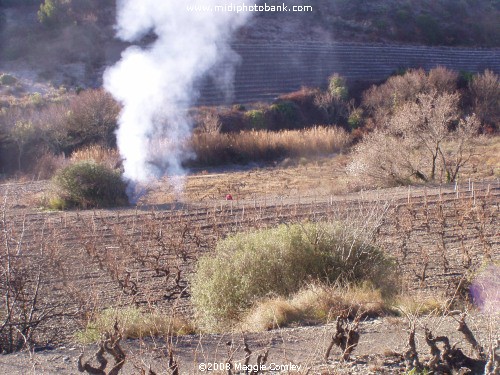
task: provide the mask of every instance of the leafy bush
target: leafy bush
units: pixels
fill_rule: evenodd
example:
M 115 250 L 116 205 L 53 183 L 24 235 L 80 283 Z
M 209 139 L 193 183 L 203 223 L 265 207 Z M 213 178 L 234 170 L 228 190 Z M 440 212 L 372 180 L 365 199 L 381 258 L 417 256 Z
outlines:
M 64 10 L 64 3 L 60 0 L 45 0 L 40 6 L 38 13 L 38 19 L 40 23 L 46 26 L 52 26 L 60 22 L 62 14 Z
M 346 100 L 348 97 L 348 90 L 345 78 L 342 77 L 338 74 L 336 73 L 329 77 L 329 81 L 328 90 L 329 92 L 333 97 L 337 99 Z
M 340 223 L 311 223 L 307 224 L 282 225 L 277 228 L 239 234 L 225 239 L 217 245 L 216 253 L 201 258 L 192 281 L 192 298 L 201 321 L 201 325 L 211 330 L 237 320 L 256 300 L 269 295 L 288 296 L 298 291 L 304 283 L 310 280 L 317 280 L 321 282 L 356 283 L 368 280 L 376 287 L 382 288 L 385 293 L 389 293 L 393 272 L 392 261 L 379 249 L 371 244 L 360 235 Z
M 55 200 L 61 207 L 53 207 L 56 208 L 77 207 L 81 208 L 100 207 L 109 207 L 123 205 L 127 204 L 126 185 L 122 180 L 119 172 L 103 165 L 88 161 L 84 161 L 72 164 L 64 168 L 57 173 L 53 180 L 58 190 L 58 196 Z
M 311 126 L 317 124 L 329 123 L 329 119 L 325 115 L 324 110 L 316 105 L 316 97 L 321 93 L 320 89 L 303 87 L 301 89 L 287 94 L 282 95 L 277 99 L 280 101 L 292 102 L 296 105 L 299 111 L 299 115 L 304 125 Z
M 351 112 L 349 116 L 348 121 L 349 128 L 353 130 L 358 128 L 362 125 L 363 121 L 363 113 L 362 109 L 358 108 L 356 108 Z
M 294 102 L 290 101 L 280 101 L 270 106 L 270 110 L 274 118 L 273 124 L 275 129 L 288 129 L 295 128 L 299 123 L 301 119 L 299 107 Z
M 6 86 L 14 85 L 18 82 L 17 78 L 9 74 L 5 74 L 5 73 L 0 75 L 0 85 L 8 85 Z
M 429 15 L 423 14 L 416 18 L 416 24 L 425 42 L 432 45 L 444 44 L 443 35 L 440 25 L 437 19 Z
M 266 114 L 264 110 L 258 109 L 254 110 L 251 110 L 245 113 L 245 117 L 249 123 L 250 124 L 250 128 L 253 129 L 262 130 L 267 128 Z

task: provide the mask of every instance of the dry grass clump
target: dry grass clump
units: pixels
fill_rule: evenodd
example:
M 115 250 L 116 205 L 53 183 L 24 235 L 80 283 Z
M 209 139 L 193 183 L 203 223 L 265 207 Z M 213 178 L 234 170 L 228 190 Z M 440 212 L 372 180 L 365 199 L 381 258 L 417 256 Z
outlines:
M 147 337 L 191 334 L 195 332 L 193 326 L 185 319 L 178 317 L 162 314 L 155 310 L 147 312 L 142 311 L 138 308 L 134 307 L 128 307 L 124 308 L 110 308 L 102 311 L 89 322 L 84 330 L 77 332 L 76 339 L 81 342 L 86 344 L 99 341 L 102 335 L 107 332 L 112 332 L 116 322 L 120 328 L 123 338 L 142 338 Z
M 396 298 L 392 304 L 392 310 L 398 314 L 402 313 L 406 315 L 416 316 L 434 314 L 441 314 L 447 310 L 450 306 L 450 301 L 444 297 L 439 295 L 421 295 L 417 294 L 415 295 L 401 295 Z
M 93 144 L 79 149 L 73 152 L 70 157 L 70 161 L 74 163 L 86 161 L 92 161 L 95 163 L 103 165 L 109 168 L 114 169 L 118 168 L 121 162 L 121 158 L 118 150 L 107 147 L 97 144 Z
M 287 299 L 280 297 L 270 298 L 259 301 L 254 306 L 242 319 L 241 329 L 256 332 L 287 326 L 294 323 L 307 324 L 317 324 L 330 322 L 343 313 L 353 317 L 358 313 L 367 316 L 381 316 L 390 310 L 387 300 L 382 297 L 381 291 L 366 284 L 346 287 L 334 286 L 318 283 L 310 283 Z
M 432 314 L 441 314 L 449 308 L 449 300 L 439 296 L 405 295 L 399 295 L 395 297 L 384 297 L 380 289 L 374 288 L 368 283 L 344 287 L 336 285 L 327 285 L 323 283 L 310 283 L 288 298 L 280 296 L 261 299 L 255 303 L 241 319 L 237 329 L 246 331 L 257 332 L 280 328 L 297 324 L 304 325 L 328 323 L 334 320 L 341 315 L 346 315 L 353 318 L 358 315 L 372 317 L 382 316 L 388 314 L 415 316 L 420 316 Z
M 276 297 L 260 301 L 254 306 L 243 319 L 241 323 L 241 329 L 245 331 L 256 332 L 264 331 L 287 326 L 295 322 L 302 322 L 306 317 L 303 311 L 294 306 L 289 300 L 283 297 Z
M 483 137 L 477 149 L 477 154 L 472 157 L 470 165 L 465 167 L 463 176 L 474 176 L 482 178 L 487 177 L 491 177 L 500 178 L 500 136 Z
M 217 132 L 207 133 L 198 133 L 193 136 L 191 143 L 191 148 L 197 154 L 196 163 L 204 165 L 215 165 L 225 163 L 238 163 L 254 161 L 268 161 L 286 157 L 298 157 L 331 154 L 342 150 L 350 144 L 350 135 L 340 127 L 330 127 L 318 126 L 313 128 L 301 130 L 287 130 L 276 132 L 261 130 L 245 131 L 238 133 L 221 133 Z

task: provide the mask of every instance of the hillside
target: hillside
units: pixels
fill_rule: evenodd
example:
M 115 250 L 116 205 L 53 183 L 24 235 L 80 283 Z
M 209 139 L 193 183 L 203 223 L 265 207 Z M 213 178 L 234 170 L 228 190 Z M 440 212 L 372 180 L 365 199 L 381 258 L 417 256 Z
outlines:
M 434 46 L 500 47 L 499 2 L 490 0 L 466 1 L 447 0 L 410 2 L 403 0 L 350 1 L 338 0 L 333 1 L 317 0 L 311 2 L 313 13 L 256 13 L 249 23 L 240 30 L 235 40 L 237 44 L 308 42 L 320 43 L 347 42 L 411 44 Z M 43 80 L 72 87 L 100 87 L 103 69 L 117 60 L 125 45 L 114 39 L 115 1 L 73 0 L 58 6 L 58 1 L 44 1 L 56 7 L 44 16 L 39 13 L 41 0 L 29 0 L 19 1 L 3 0 L 0 5 L 1 52 L 0 59 L 0 68 L 9 71 L 15 71 L 34 80 Z M 286 4 L 300 3 L 295 0 Z

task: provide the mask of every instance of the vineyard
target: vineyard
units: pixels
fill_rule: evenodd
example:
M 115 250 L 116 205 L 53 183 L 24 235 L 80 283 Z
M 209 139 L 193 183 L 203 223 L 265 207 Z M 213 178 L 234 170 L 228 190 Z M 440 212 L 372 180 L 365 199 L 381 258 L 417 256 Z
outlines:
M 500 236 L 499 229 L 500 187 L 497 182 L 469 183 L 430 188 L 397 188 L 335 196 L 280 196 L 271 198 L 261 197 L 233 201 L 215 200 L 200 202 L 175 202 L 158 206 L 75 212 L 38 212 L 18 203 L 44 186 L 34 183 L 1 186 L 4 199 L 2 223 L 2 251 L 9 261 L 29 302 L 35 289 L 40 311 L 53 317 L 58 323 L 43 328 L 39 333 L 62 342 L 71 335 L 85 316 L 105 307 L 130 305 L 141 306 L 157 306 L 167 311 L 173 308 L 184 316 L 191 316 L 189 278 L 198 257 L 214 249 L 217 240 L 233 233 L 285 223 L 327 220 L 344 220 L 369 228 L 376 242 L 396 259 L 403 278 L 403 292 L 454 295 L 466 285 L 468 272 L 473 272 L 486 260 L 499 261 Z

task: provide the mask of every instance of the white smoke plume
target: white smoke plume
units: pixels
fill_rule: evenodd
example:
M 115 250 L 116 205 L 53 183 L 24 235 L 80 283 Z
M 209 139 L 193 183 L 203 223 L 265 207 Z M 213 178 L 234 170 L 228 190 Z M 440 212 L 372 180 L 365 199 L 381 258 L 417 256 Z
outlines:
M 207 7 L 231 4 L 231 0 L 200 0 L 199 5 L 205 7 L 205 11 L 187 11 L 187 7 L 195 5 L 185 0 L 117 0 L 117 36 L 124 41 L 138 44 L 144 36 L 154 33 L 157 37 L 149 46 L 130 46 L 122 54 L 121 60 L 115 65 L 107 69 L 104 75 L 104 86 L 123 106 L 116 135 L 118 147 L 124 162 L 124 176 L 131 185 L 150 181 L 161 176 L 178 176 L 183 175 L 182 161 L 190 157 L 183 144 L 190 137 L 192 126 L 188 113 L 189 108 L 195 103 L 198 96 L 196 85 L 203 77 L 209 75 L 216 78 L 217 87 L 229 88 L 234 74 L 234 63 L 239 56 L 230 48 L 231 37 L 236 29 L 246 23 L 249 13 L 223 12 L 206 11 Z M 221 65 L 230 69 L 215 77 Z

